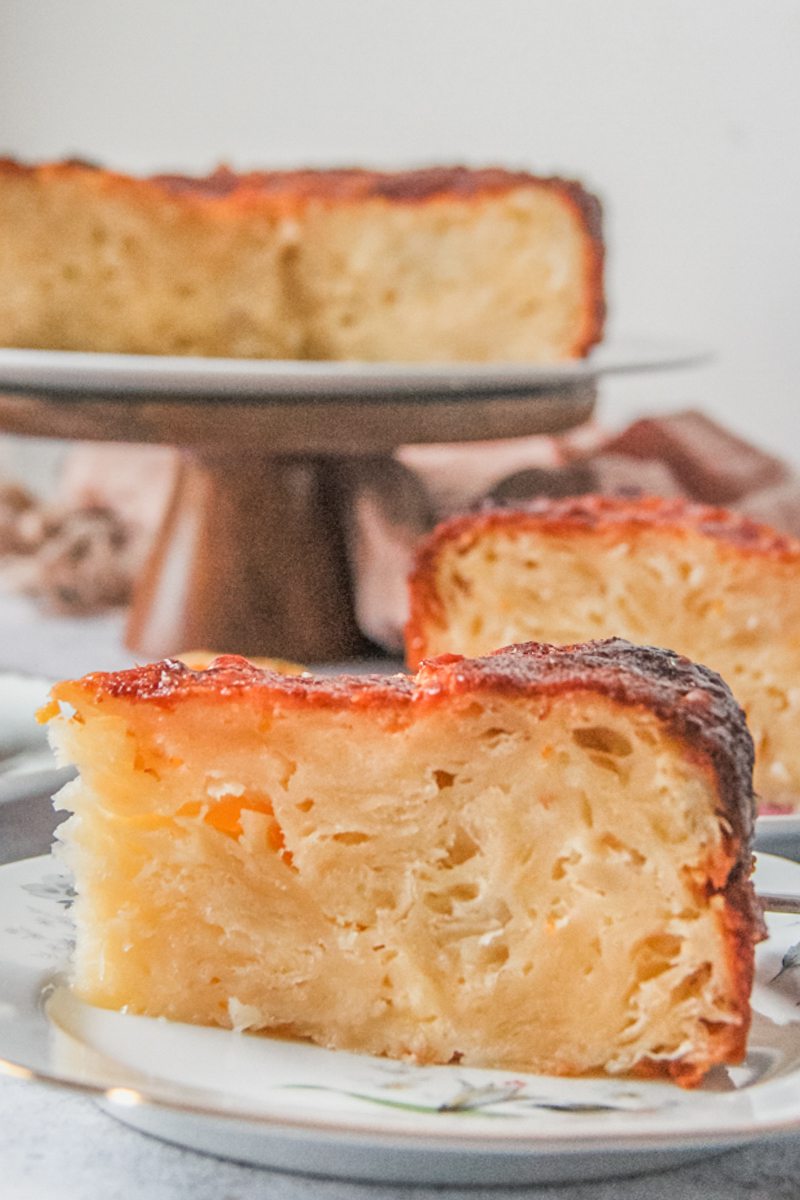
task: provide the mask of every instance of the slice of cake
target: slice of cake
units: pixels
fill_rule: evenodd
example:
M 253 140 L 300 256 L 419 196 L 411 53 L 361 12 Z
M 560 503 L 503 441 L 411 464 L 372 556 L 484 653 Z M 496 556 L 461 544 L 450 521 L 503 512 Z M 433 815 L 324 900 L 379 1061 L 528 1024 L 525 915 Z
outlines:
M 694 1086 L 714 1064 L 740 1061 L 746 1047 L 754 943 L 762 929 L 751 886 L 752 746 L 741 713 L 719 677 L 673 654 L 611 641 L 573 647 L 519 646 L 473 662 L 450 656 L 425 664 L 416 678 L 279 676 L 231 656 L 198 673 L 175 661 L 57 684 L 49 711 L 55 746 L 81 773 L 57 802 L 75 815 L 59 830 L 77 887 L 74 986 L 84 1001 L 125 1011 L 309 1038 L 325 1046 L 413 1059 L 570 1074 L 599 1070 L 663 1075 Z
M 0 346 L 140 353 L 275 358 L 429 361 L 474 360 L 555 361 L 584 355 L 601 336 L 603 320 L 603 252 L 599 203 L 577 183 L 496 169 L 439 168 L 391 174 L 357 170 L 234 173 L 224 168 L 201 180 L 169 175 L 140 180 L 75 162 L 30 167 L 0 159 Z
M 407 631 L 407 656 L 412 666 L 427 656 L 449 651 L 475 656 L 511 642 L 531 640 L 565 643 L 618 635 L 636 642 L 667 646 L 720 672 L 745 710 L 756 748 L 755 788 L 765 804 L 800 806 L 800 542 L 730 512 L 675 499 L 586 497 L 536 501 L 520 509 L 497 509 L 460 517 L 440 526 L 422 547 L 411 583 L 411 613 Z

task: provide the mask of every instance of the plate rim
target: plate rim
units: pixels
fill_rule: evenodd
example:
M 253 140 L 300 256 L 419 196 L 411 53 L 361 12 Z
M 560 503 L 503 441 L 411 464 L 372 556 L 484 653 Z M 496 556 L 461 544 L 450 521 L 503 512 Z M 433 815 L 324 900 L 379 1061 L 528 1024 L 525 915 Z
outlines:
M 696 1147 L 731 1146 L 771 1136 L 788 1135 L 800 1131 L 800 1092 L 794 1108 L 787 1108 L 783 1115 L 762 1120 L 741 1116 L 724 1126 L 716 1122 L 699 1124 L 695 1118 L 691 1127 L 676 1129 L 632 1129 L 622 1134 L 607 1131 L 531 1130 L 498 1129 L 494 1134 L 482 1128 L 470 1133 L 441 1126 L 422 1129 L 385 1120 L 377 1127 L 369 1114 L 321 1117 L 306 1113 L 248 1112 L 244 1107 L 218 1108 L 207 1102 L 159 1094 L 158 1083 L 152 1093 L 126 1083 L 104 1085 L 29 1066 L 0 1054 L 0 1074 L 87 1096 L 114 1111 L 135 1108 L 244 1125 L 268 1135 L 344 1142 L 352 1148 L 368 1145 L 373 1148 L 404 1149 L 413 1146 L 420 1150 L 446 1153 L 458 1150 L 476 1154 L 533 1154 L 543 1157 L 588 1155 L 596 1152 L 621 1153 L 658 1149 L 681 1151 Z M 64 979 L 64 962 L 50 970 L 42 969 L 42 985 L 36 1002 L 42 1020 L 51 1022 L 45 1007 L 54 987 Z M 52 854 L 25 857 L 0 866 L 0 875 L 9 869 L 53 864 Z M 800 863 L 772 853 L 758 851 L 758 857 L 797 871 L 800 885 Z M 202 1090 L 181 1084 L 177 1085 L 189 1094 Z
M 488 363 L 295 360 L 280 360 L 136 354 L 0 346 L 0 387 L 7 390 L 69 396 L 106 395 L 110 392 L 151 399 L 225 398 L 270 399 L 322 396 L 360 398 L 413 395 L 416 399 L 485 396 L 488 391 L 500 394 L 546 390 L 564 390 L 609 376 L 648 371 L 695 367 L 707 364 L 714 357 L 707 347 L 679 338 L 657 338 L 628 334 L 610 337 L 583 358 L 551 363 L 492 362 Z

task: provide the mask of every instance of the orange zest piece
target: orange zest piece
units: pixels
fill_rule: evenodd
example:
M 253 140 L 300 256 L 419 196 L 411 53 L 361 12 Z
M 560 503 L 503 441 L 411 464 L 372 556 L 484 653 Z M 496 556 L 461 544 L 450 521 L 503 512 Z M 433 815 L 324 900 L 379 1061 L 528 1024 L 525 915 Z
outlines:
M 38 709 L 34 717 L 39 724 L 45 724 L 60 713 L 60 706 L 56 700 L 50 700 Z

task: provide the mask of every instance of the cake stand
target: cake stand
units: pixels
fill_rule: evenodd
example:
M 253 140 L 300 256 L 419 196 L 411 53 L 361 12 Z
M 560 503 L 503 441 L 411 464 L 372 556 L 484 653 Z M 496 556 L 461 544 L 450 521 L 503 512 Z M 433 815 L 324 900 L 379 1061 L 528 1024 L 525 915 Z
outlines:
M 423 367 L 361 364 L 265 363 L 0 349 L 0 429 L 11 433 L 63 439 L 167 444 L 181 451 L 175 488 L 133 598 L 126 635 L 127 646 L 150 659 L 197 648 L 328 662 L 352 658 L 370 650 L 356 624 L 343 514 L 360 471 L 389 471 L 391 454 L 400 444 L 472 441 L 558 433 L 586 421 L 593 411 L 598 377 L 609 373 L 697 363 L 697 350 L 652 345 L 603 351 L 605 358 L 549 367 Z

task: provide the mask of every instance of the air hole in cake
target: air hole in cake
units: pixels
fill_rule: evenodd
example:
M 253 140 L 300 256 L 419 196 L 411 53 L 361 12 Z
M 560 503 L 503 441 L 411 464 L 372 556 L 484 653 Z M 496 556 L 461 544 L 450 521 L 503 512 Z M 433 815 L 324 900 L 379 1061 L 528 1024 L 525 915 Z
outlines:
M 637 962 L 636 974 L 639 985 L 662 974 L 675 964 L 680 954 L 683 943 L 683 939 L 675 935 L 664 933 L 652 934 L 639 942 L 634 951 Z
M 474 637 L 479 637 L 483 630 L 484 623 L 482 616 L 477 615 L 470 621 L 470 634 Z
M 369 840 L 369 835 L 365 833 L 357 831 L 347 831 L 332 835 L 332 840 L 338 843 L 348 845 L 360 845 Z
M 614 774 L 622 781 L 626 783 L 628 782 L 629 775 L 624 766 L 617 760 L 607 755 L 597 753 L 593 753 L 589 755 L 592 762 L 601 768 Z
M 453 911 L 453 903 L 451 894 L 447 892 L 440 893 L 434 892 L 425 893 L 424 902 L 427 908 L 438 914 L 448 916 L 452 915 Z
M 505 964 L 509 958 L 509 950 L 507 946 L 501 942 L 497 942 L 486 946 L 482 947 L 478 958 L 478 965 L 485 969 L 498 968 Z
M 639 851 L 623 842 L 612 834 L 606 833 L 599 838 L 599 845 L 609 850 L 616 856 L 620 857 L 628 864 L 639 867 L 645 863 L 646 859 L 644 855 Z
M 313 798 L 308 798 L 296 804 L 296 808 L 303 813 L 308 813 L 314 808 L 315 802 Z
M 711 963 L 704 963 L 686 977 L 672 989 L 670 994 L 672 1002 L 676 1004 L 692 999 L 696 995 L 698 990 L 703 990 L 710 980 L 712 973 Z
M 630 755 L 633 749 L 630 740 L 624 735 L 610 728 L 601 726 L 592 726 L 573 730 L 573 740 L 584 749 L 596 751 L 600 753 L 615 756 L 625 757 Z
M 444 770 L 434 770 L 433 775 L 438 790 L 444 790 L 452 787 L 457 776 L 451 772 Z
M 456 901 L 470 901 L 476 899 L 479 894 L 479 889 L 477 885 L 473 884 L 457 884 L 450 889 L 450 893 Z
M 568 868 L 576 865 L 583 859 L 581 854 L 578 850 L 574 849 L 567 855 L 563 855 L 556 859 L 551 872 L 551 878 L 556 881 L 564 879 L 568 872 Z
M 459 825 L 454 831 L 451 843 L 443 860 L 443 867 L 450 868 L 458 866 L 472 859 L 480 851 L 477 842 Z
M 486 745 L 487 749 L 492 750 L 501 746 L 514 736 L 509 730 L 499 727 L 491 727 L 481 734 L 481 739 Z

